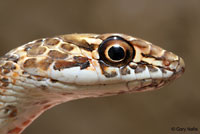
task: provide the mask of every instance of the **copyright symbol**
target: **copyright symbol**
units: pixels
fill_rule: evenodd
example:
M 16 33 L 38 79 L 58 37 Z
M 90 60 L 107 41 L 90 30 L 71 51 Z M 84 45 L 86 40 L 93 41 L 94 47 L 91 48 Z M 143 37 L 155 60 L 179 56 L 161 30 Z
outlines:
M 175 127 L 172 127 L 171 130 L 174 131 L 175 131 Z

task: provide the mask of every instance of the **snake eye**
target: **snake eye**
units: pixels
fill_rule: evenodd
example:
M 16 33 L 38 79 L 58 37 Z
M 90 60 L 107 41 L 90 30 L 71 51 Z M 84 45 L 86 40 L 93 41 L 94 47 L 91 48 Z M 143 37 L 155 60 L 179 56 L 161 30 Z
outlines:
M 102 42 L 99 47 L 98 50 L 100 56 L 100 60 L 104 62 L 109 65 L 113 66 L 117 66 L 118 67 L 123 66 L 127 64 L 133 59 L 135 55 L 135 51 L 132 45 L 127 41 L 121 37 L 117 36 L 112 36 L 110 37 L 109 37 Z

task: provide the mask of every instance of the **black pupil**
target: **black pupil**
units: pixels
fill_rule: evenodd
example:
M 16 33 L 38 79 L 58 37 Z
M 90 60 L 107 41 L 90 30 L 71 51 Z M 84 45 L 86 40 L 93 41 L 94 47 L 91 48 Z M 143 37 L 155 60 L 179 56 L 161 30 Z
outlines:
M 118 45 L 115 45 L 111 47 L 108 52 L 109 57 L 113 60 L 121 60 L 125 57 L 125 53 L 123 49 L 123 48 Z

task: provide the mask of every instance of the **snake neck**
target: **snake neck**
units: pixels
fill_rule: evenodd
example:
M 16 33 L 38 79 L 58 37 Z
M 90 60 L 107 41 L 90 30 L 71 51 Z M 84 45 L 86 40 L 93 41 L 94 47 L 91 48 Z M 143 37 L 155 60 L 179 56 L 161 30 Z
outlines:
M 19 134 L 28 126 L 41 114 L 48 109 L 60 103 L 61 103 L 61 97 L 56 94 L 51 92 L 43 86 L 41 86 L 43 82 L 45 81 L 43 81 L 37 82 L 33 80 L 23 79 L 24 77 L 17 77 L 20 79 L 14 79 L 11 77 L 3 75 L 0 75 L 0 134 Z M 37 83 L 41 84 L 41 85 L 36 85 L 33 83 Z
M 13 96 L 6 96 L 0 95 L 0 99 L 1 103 L 0 108 L 0 134 L 19 134 L 31 123 L 41 114 L 48 109 L 56 105 L 58 103 L 50 101 L 44 98 L 43 99 L 40 97 L 34 98 L 29 96 L 23 97 L 22 98 L 20 94 Z M 6 91 L 7 93 L 9 89 L 6 89 Z M 0 90 L 5 90 L 1 88 Z M 14 90 L 9 90 L 12 91 Z
M 53 106 L 53 104 L 49 104 L 45 105 L 42 107 L 38 106 L 26 108 L 22 108 L 19 104 L 17 105 L 18 104 L 14 105 L 9 105 L 5 107 L 2 111 L 3 114 L 4 112 L 5 117 L 1 117 L 0 122 L 0 133 L 3 134 L 19 134 L 32 122 L 41 114 L 49 108 Z

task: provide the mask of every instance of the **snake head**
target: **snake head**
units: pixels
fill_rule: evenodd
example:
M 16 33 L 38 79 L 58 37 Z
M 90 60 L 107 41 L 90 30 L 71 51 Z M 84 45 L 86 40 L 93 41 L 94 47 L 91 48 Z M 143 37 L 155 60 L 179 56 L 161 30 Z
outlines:
M 23 73 L 19 74 L 23 78 L 29 79 L 30 78 L 37 80 L 38 85 L 53 89 L 61 89 L 59 92 L 82 90 L 84 93 L 85 89 L 94 91 L 93 93 L 97 93 L 96 91 L 103 91 L 111 93 L 134 91 L 144 91 L 159 88 L 180 76 L 184 72 L 185 68 L 184 62 L 182 58 L 155 45 L 147 41 L 127 35 L 123 34 L 109 33 L 111 34 L 74 34 L 64 35 L 36 40 L 28 43 L 12 51 L 6 55 L 8 59 L 17 59 L 12 57 L 18 57 L 17 64 Z M 45 80 L 42 84 L 41 79 Z M 29 74 L 26 76 L 23 74 Z
M 43 47 L 47 50 L 46 54 L 46 58 L 42 60 L 38 59 L 32 63 L 25 62 L 24 67 L 26 71 L 32 74 L 41 75 L 57 81 L 65 83 L 65 85 L 76 85 L 80 88 L 84 87 L 96 89 L 98 87 L 102 92 L 104 88 L 109 91 L 111 87 L 116 92 L 123 92 L 125 89 L 129 91 L 144 91 L 159 88 L 180 76 L 184 71 L 185 67 L 183 59 L 178 56 L 159 47 L 147 41 L 123 34 L 109 33 L 111 34 L 103 34 L 99 35 L 95 34 L 75 34 L 63 35 L 48 39 L 43 39 L 44 43 L 36 49 L 33 47 L 28 50 L 28 54 L 35 54 L 35 50 L 38 54 L 43 49 L 39 47 Z M 28 66 L 30 65 L 35 65 L 33 69 Z M 125 85 L 124 86 L 122 90 L 121 85 Z M 46 69 L 44 72 L 42 68 Z

